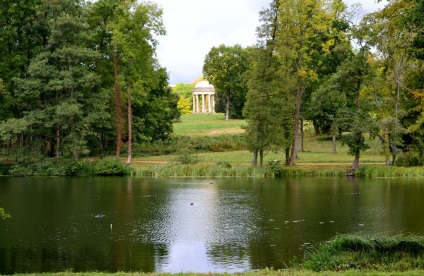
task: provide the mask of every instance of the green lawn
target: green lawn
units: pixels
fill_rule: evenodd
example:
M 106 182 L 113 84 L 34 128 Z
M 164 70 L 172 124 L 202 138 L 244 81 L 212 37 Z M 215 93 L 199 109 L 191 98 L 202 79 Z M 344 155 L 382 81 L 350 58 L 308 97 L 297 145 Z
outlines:
M 304 152 L 299 152 L 296 166 L 309 171 L 322 170 L 338 170 L 347 171 L 353 161 L 353 156 L 347 155 L 348 147 L 342 145 L 340 141 L 337 142 L 337 154 L 332 153 L 332 139 L 327 135 L 314 136 L 310 128 L 305 131 L 307 136 L 304 140 Z M 176 136 L 187 136 L 191 137 L 208 136 L 208 137 L 229 134 L 242 134 L 244 130 L 240 127 L 247 122 L 244 120 L 236 120 L 224 121 L 224 114 L 213 114 L 209 115 L 197 114 L 189 114 L 182 116 L 182 121 L 174 124 L 174 132 Z M 200 163 L 212 163 L 227 162 L 236 165 L 249 165 L 252 160 L 252 154 L 248 151 L 228 151 L 224 152 L 211 152 L 197 153 L 196 156 Z M 371 163 L 377 165 L 384 165 L 385 158 L 380 153 L 380 146 L 378 140 L 368 140 L 369 149 L 361 154 L 361 163 Z M 178 155 L 165 155 L 161 156 L 141 156 L 135 159 L 133 164 L 136 168 L 141 169 L 151 166 L 149 162 L 153 163 L 158 162 L 177 162 Z M 284 152 L 266 152 L 264 159 L 265 164 L 270 160 L 280 160 L 284 163 L 285 157 Z
M 242 133 L 243 131 L 241 127 L 245 122 L 245 120 L 233 120 L 225 121 L 225 115 L 221 113 L 217 113 L 215 114 L 187 114 L 181 116 L 181 122 L 174 123 L 174 134 L 178 136 L 206 136 L 226 134 L 231 134 Z

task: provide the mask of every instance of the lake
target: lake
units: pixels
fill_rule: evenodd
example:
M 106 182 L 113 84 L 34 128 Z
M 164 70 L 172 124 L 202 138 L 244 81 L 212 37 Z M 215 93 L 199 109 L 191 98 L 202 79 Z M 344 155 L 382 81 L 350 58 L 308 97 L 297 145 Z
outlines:
M 423 206 L 424 192 L 424 179 L 412 179 L 300 178 L 276 179 L 242 178 L 196 179 L 163 179 L 120 177 L 30 178 L 0 177 L 0 204 L 13 218 L 0 221 L 0 274 L 42 272 L 71 270 L 75 272 L 85 271 L 200 272 L 239 272 L 270 267 L 277 269 L 290 266 L 294 259 L 302 260 L 306 250 L 341 233 L 390 234 L 407 233 L 424 234 Z

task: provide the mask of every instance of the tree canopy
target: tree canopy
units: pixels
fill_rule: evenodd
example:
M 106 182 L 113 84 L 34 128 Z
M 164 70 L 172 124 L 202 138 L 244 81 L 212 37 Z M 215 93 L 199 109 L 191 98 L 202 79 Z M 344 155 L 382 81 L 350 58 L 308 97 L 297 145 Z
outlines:
M 166 70 L 160 66 L 156 58 L 156 36 L 165 34 L 161 9 L 155 4 L 133 1 L 101 0 L 93 2 L 68 0 L 56 1 L 31 0 L 13 4 L 9 1 L 3 1 L 9 8 L 2 11 L 0 48 L 2 52 L 0 59 L 0 72 L 5 72 L 0 83 L 0 138 L 7 150 L 22 153 L 22 162 L 41 156 L 71 156 L 75 158 L 108 150 L 115 146 L 117 155 L 121 155 L 121 144 L 126 142 L 130 161 L 132 141 L 149 141 L 169 138 L 172 132 L 172 121 L 180 116 L 177 107 L 178 97 L 170 90 Z

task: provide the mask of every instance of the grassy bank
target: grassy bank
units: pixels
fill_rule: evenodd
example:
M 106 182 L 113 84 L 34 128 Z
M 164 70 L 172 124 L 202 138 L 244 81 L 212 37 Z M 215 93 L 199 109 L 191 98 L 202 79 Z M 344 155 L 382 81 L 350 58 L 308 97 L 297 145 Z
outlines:
M 157 155 L 149 154 L 146 149 L 134 158 L 132 163 L 137 175 L 148 176 L 158 176 L 172 177 L 176 176 L 189 177 L 224 177 L 228 176 L 245 177 L 306 176 L 344 176 L 349 169 L 353 161 L 353 157 L 348 154 L 348 147 L 337 143 L 337 153 L 333 155 L 332 138 L 326 135 L 315 136 L 311 128 L 305 128 L 304 150 L 298 153 L 299 158 L 294 167 L 286 167 L 281 165 L 284 161 L 285 157 L 283 152 L 266 152 L 264 159 L 264 166 L 251 168 L 252 153 L 246 150 L 242 134 L 244 130 L 240 127 L 246 122 L 242 120 L 236 120 L 224 121 L 224 114 L 200 115 L 183 115 L 181 122 L 174 124 L 175 137 L 180 141 L 174 145 L 166 145 L 173 150 L 166 150 L 168 154 Z M 365 177 L 424 177 L 424 170 L 420 167 L 413 168 L 397 167 L 385 167 L 385 158 L 381 153 L 381 145 L 377 139 L 367 139 L 367 143 L 371 148 L 361 154 L 360 169 L 356 176 Z M 279 165 L 269 163 L 279 159 Z
M 343 271 L 353 269 L 363 271 L 394 271 L 399 272 L 424 269 L 424 237 L 415 235 L 377 236 L 371 236 L 351 235 L 347 234 L 345 235 L 339 235 L 327 242 L 320 245 L 317 250 L 311 250 L 307 256 L 305 262 L 299 265 L 299 268 L 320 272 L 321 271 Z
M 188 114 L 181 117 L 181 122 L 174 123 L 174 136 L 172 140 L 143 144 L 135 144 L 133 148 L 133 156 L 132 163 L 133 173 L 140 176 L 167 177 L 265 177 L 292 176 L 343 176 L 348 172 L 353 161 L 353 157 L 348 154 L 348 147 L 338 142 L 336 155 L 332 153 L 332 138 L 326 135 L 315 136 L 312 128 L 305 128 L 304 150 L 298 153 L 299 158 L 294 167 L 283 167 L 285 156 L 283 152 L 266 152 L 264 158 L 264 165 L 256 168 L 251 167 L 252 153 L 247 150 L 247 146 L 244 140 L 242 125 L 247 123 L 243 120 L 234 120 L 224 121 L 224 114 L 213 114 L 209 115 L 197 114 Z M 359 171 L 357 171 L 357 176 L 364 177 L 424 177 L 424 169 L 420 167 L 411 168 L 401 167 L 385 167 L 385 158 L 381 153 L 381 146 L 377 139 L 367 139 L 367 143 L 371 148 L 361 154 Z M 11 161 L 3 158 L 4 167 L 0 165 L 0 175 L 8 174 L 13 171 L 15 175 L 75 175 L 81 172 L 86 175 L 96 175 L 88 162 L 82 167 L 73 165 L 64 166 L 53 160 L 54 166 L 37 162 L 29 167 L 26 163 L 18 168 L 11 168 Z M 268 164 L 279 159 L 280 164 Z M 123 153 L 122 162 L 127 162 Z M 99 158 L 90 158 L 90 162 Z

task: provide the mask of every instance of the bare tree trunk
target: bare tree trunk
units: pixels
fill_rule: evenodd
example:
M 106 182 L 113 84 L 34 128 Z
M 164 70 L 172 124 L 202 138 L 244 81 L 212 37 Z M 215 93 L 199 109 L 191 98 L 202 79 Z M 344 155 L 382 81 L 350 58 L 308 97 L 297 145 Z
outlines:
M 300 150 L 298 151 L 303 152 L 304 152 L 304 121 L 302 117 L 300 122 L 301 124 L 300 131 L 301 131 L 300 135 L 301 133 L 301 137 Z
M 332 141 L 332 152 L 333 154 L 337 154 L 336 143 L 336 133 L 333 132 Z
M 56 157 L 58 158 L 60 154 L 60 131 L 58 127 L 56 129 L 56 136 L 55 134 L 56 138 L 55 136 L 56 140 Z
M 121 106 L 120 97 L 121 93 L 118 81 L 119 73 L 119 60 L 116 56 L 113 50 L 112 49 L 112 53 L 114 65 L 114 78 L 115 98 L 116 120 L 117 125 L 116 150 L 116 156 L 119 157 L 120 155 L 122 145 L 122 141 L 121 134 L 122 136 L 121 115 Z
M 252 165 L 254 167 L 258 166 L 257 165 L 258 154 L 258 150 L 254 150 L 253 152 Z
M 385 162 L 387 167 L 391 166 L 391 157 L 390 156 L 386 156 L 386 161 Z
M 226 100 L 226 109 L 225 120 L 228 121 L 229 119 L 230 103 L 230 97 L 228 96 Z
M 127 165 L 130 165 L 131 163 L 132 149 L 132 104 L 130 88 L 129 86 L 127 96 L 128 94 L 128 152 Z

